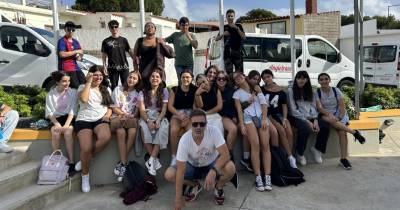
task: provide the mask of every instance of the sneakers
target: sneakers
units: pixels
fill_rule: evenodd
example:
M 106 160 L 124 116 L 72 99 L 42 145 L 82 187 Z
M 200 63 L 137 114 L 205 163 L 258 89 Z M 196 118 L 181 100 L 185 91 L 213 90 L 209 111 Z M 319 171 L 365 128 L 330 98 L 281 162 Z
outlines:
M 265 189 L 263 181 L 261 176 L 259 174 L 257 177 L 256 175 L 255 186 L 256 190 L 261 192 L 265 191 Z
M 9 153 L 13 151 L 13 148 L 9 146 L 9 145 L 4 142 L 0 142 L 0 153 Z
M 291 154 L 288 158 L 289 163 L 292 168 L 297 168 L 296 160 Z
M 321 164 L 323 162 L 321 154 L 321 152 L 317 150 L 313 145 L 310 149 L 310 150 L 313 155 L 313 157 L 316 163 Z
M 81 186 L 82 192 L 86 193 L 90 191 L 90 185 L 89 178 L 89 174 L 85 175 L 82 175 L 82 184 Z
M 122 181 L 126 170 L 126 166 L 120 162 L 118 162 L 114 170 L 114 173 L 117 177 L 118 175 L 117 181 L 120 182 Z
M 265 175 L 265 179 L 264 190 L 269 191 L 273 190 L 272 189 L 271 179 L 270 175 Z
M 223 205 L 224 201 L 225 201 L 224 192 L 223 188 L 219 189 L 215 188 L 214 192 L 214 196 L 215 202 L 217 205 Z
M 76 163 L 75 166 L 75 171 L 78 171 L 76 172 L 81 171 L 82 167 L 81 165 L 81 161 L 80 161 Z
M 145 163 L 146 168 L 147 166 L 148 172 L 148 173 L 154 176 L 156 176 L 156 171 L 154 165 L 154 161 L 153 157 L 150 157 Z
M 304 155 L 301 156 L 297 154 L 297 162 L 299 162 L 301 166 L 305 166 L 307 163 L 306 159 Z
M 189 188 L 188 192 L 185 196 L 185 201 L 190 202 L 195 200 L 200 192 L 201 192 L 203 188 L 201 184 L 202 183 L 197 182 L 196 186 L 190 187 Z
M 340 164 L 344 169 L 349 170 L 352 168 L 352 167 L 349 161 L 345 158 L 344 159 L 340 159 Z
M 365 139 L 361 134 L 359 131 L 360 130 L 355 130 L 355 133 L 352 135 L 354 136 L 356 140 L 358 140 L 360 144 L 364 144 L 365 143 Z
M 158 158 L 154 158 L 156 159 L 152 159 L 154 160 L 154 164 L 155 170 L 159 170 L 162 166 L 161 163 L 160 163 Z
M 253 169 L 251 164 L 251 160 L 249 159 L 241 159 L 240 163 L 244 166 L 247 171 L 252 172 L 253 172 Z

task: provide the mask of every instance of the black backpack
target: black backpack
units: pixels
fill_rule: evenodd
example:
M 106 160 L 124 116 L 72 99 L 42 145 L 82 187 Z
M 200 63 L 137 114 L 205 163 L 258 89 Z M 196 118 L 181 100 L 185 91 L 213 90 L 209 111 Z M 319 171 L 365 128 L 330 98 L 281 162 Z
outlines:
M 145 168 L 135 161 L 130 161 L 126 169 L 123 180 L 123 184 L 124 192 L 129 192 L 133 190 L 137 187 L 142 183 L 144 182 L 147 170 Z
M 305 182 L 304 175 L 299 169 L 292 168 L 289 164 L 286 153 L 279 147 L 271 146 L 271 178 L 272 184 L 278 186 L 282 186 L 297 185 L 302 183 Z

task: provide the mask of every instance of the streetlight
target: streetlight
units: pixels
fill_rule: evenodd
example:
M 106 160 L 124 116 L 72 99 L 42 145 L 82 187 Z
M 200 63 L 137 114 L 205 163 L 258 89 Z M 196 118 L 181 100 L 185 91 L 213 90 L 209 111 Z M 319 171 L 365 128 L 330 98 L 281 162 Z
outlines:
M 400 6 L 400 4 L 395 4 L 397 5 L 389 5 L 388 8 L 388 12 L 387 17 L 389 17 L 390 13 L 389 14 L 390 7 L 396 7 Z

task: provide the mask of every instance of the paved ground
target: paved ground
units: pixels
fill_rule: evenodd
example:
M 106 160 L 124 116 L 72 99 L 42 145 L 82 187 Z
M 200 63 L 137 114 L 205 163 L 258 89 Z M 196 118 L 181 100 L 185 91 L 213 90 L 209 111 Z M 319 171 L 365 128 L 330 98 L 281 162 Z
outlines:
M 202 192 L 197 200 L 186 205 L 187 209 L 225 209 L 229 210 L 238 209 L 314 209 L 341 210 L 360 209 L 398 210 L 400 205 L 400 184 L 399 179 L 400 175 L 400 129 L 391 129 L 386 132 L 386 136 L 378 154 L 366 154 L 362 157 L 350 157 L 354 170 L 346 171 L 339 167 L 337 159 L 326 160 L 322 165 L 311 164 L 301 169 L 305 175 L 306 183 L 296 186 L 281 188 L 276 187 L 270 192 L 259 192 L 255 191 L 253 182 L 254 176 L 244 171 L 240 172 L 240 187 L 238 192 L 231 186 L 227 186 L 225 194 L 227 198 L 224 206 L 216 206 L 213 201 L 212 192 Z M 147 202 L 140 202 L 126 207 L 118 196 L 120 191 L 120 185 L 97 186 L 89 193 L 77 196 L 49 209 L 56 209 L 75 210 L 82 209 L 89 210 L 94 209 L 98 210 L 123 209 L 156 209 L 160 210 L 167 209 L 172 209 L 174 198 L 174 185 L 159 180 L 159 192 Z

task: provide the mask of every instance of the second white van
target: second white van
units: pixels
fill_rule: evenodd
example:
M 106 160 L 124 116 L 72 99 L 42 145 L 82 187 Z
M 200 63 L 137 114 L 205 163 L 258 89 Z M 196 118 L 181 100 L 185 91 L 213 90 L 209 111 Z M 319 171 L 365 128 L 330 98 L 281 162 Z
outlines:
M 296 71 L 304 70 L 309 73 L 313 85 L 318 85 L 317 81 L 318 73 L 325 72 L 331 76 L 332 86 L 342 87 L 343 85 L 353 86 L 355 82 L 354 67 L 354 63 L 346 57 L 331 43 L 322 37 L 315 35 L 296 36 L 295 37 L 296 58 L 295 65 Z M 254 34 L 246 33 L 246 37 L 243 41 L 243 49 L 244 71 L 245 74 L 252 70 L 256 70 L 261 71 L 265 69 L 273 70 L 276 83 L 283 86 L 287 86 L 292 77 L 290 46 L 290 35 L 270 34 Z M 219 51 L 219 43 L 210 38 L 208 57 L 210 64 L 218 64 L 221 54 Z

